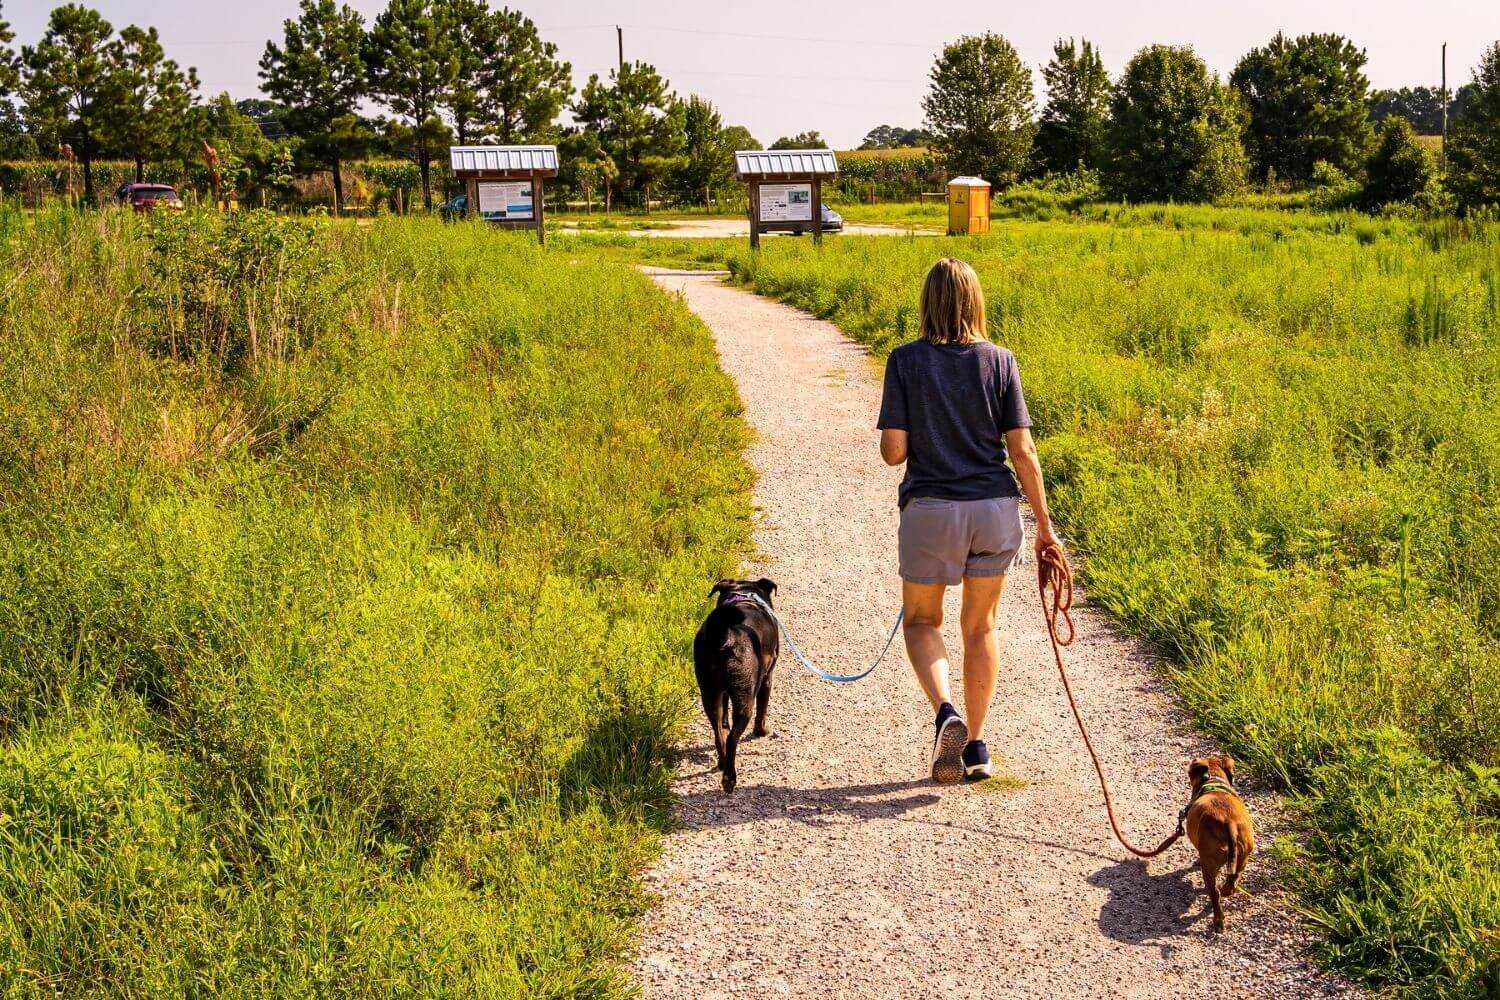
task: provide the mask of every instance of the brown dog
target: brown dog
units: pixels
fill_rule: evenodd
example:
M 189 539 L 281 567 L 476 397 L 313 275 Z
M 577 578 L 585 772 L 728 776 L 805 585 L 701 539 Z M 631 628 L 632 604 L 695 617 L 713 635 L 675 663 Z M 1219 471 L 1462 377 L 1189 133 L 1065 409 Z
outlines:
M 1224 918 L 1221 897 L 1235 894 L 1238 880 L 1254 848 L 1253 826 L 1245 805 L 1235 789 L 1233 780 L 1234 762 L 1228 755 L 1195 759 L 1188 770 L 1192 796 L 1186 818 L 1186 834 L 1198 851 L 1200 865 L 1212 905 L 1215 931 L 1224 929 Z M 1220 869 L 1228 869 L 1221 890 L 1218 879 Z

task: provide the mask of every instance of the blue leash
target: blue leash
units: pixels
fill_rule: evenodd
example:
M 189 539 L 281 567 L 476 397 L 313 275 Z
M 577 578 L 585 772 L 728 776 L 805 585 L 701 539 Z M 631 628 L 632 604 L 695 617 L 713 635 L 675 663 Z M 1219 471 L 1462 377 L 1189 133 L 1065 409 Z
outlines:
M 757 594 L 751 593 L 747 595 L 758 605 L 769 614 L 778 627 L 795 659 L 813 674 L 827 681 L 840 684 L 849 684 L 863 679 L 872 673 L 887 656 L 904 619 L 904 607 L 897 617 L 886 642 L 879 655 L 869 668 L 860 673 L 848 675 L 833 674 L 823 670 L 814 664 L 800 649 L 784 624 L 769 603 Z

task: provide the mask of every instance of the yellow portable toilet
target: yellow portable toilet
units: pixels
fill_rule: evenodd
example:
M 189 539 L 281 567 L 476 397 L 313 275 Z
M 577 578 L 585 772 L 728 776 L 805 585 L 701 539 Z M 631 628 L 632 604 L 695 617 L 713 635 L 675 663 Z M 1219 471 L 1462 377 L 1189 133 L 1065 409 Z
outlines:
M 990 184 L 981 178 L 973 176 L 963 176 L 951 179 L 947 184 L 948 222 L 948 235 L 969 235 L 988 234 L 990 227 Z

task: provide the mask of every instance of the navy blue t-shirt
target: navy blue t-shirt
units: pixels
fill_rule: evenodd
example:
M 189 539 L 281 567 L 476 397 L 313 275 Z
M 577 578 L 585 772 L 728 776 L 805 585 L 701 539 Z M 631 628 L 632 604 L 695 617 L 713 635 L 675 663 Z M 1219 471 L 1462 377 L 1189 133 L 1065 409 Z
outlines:
M 878 429 L 903 429 L 909 433 L 906 472 L 897 497 L 902 508 L 915 497 L 957 500 L 991 499 L 1021 496 L 1016 480 L 1007 463 L 1003 434 L 1012 429 L 1031 427 L 1014 354 L 988 341 L 941 345 L 919 339 L 896 348 L 888 357 Z

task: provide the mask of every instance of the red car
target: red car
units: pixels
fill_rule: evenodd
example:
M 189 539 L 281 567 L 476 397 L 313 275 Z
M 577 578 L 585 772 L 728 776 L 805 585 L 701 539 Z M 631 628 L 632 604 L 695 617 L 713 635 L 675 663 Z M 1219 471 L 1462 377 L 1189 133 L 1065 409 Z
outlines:
M 116 192 L 117 201 L 122 205 L 129 204 L 135 212 L 148 212 L 159 208 L 170 209 L 182 209 L 183 203 L 175 188 L 162 184 L 140 183 L 125 183 Z

